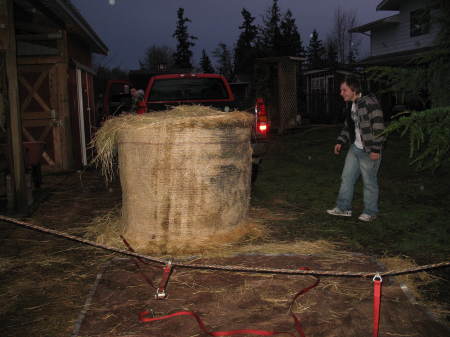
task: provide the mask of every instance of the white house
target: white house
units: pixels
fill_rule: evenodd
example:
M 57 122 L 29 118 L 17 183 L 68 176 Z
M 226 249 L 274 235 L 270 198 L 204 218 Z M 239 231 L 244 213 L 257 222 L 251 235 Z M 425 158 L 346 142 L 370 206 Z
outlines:
M 377 7 L 377 11 L 394 11 L 398 13 L 357 27 L 350 30 L 351 33 L 361 33 L 370 36 L 370 56 L 358 63 L 364 65 L 386 65 L 403 64 L 408 61 L 411 57 L 432 49 L 435 43 L 439 30 L 439 24 L 436 20 L 440 10 L 437 0 L 382 0 Z

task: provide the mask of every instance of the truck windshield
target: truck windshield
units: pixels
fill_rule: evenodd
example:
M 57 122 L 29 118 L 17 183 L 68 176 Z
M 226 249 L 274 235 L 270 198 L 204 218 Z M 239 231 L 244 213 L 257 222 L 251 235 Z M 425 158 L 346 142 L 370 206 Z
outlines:
M 173 78 L 171 79 L 156 79 L 150 91 L 149 101 L 169 101 L 192 100 L 212 100 L 229 99 L 228 94 L 223 81 L 219 78 Z

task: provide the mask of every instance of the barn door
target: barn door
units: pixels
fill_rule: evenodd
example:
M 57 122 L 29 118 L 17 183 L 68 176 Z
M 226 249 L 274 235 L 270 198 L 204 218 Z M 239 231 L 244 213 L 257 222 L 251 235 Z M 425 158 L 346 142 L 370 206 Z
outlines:
M 46 165 L 55 166 L 55 146 L 54 141 L 57 112 L 57 104 L 55 92 L 57 91 L 56 74 L 56 68 L 54 64 L 43 64 L 41 65 L 22 65 L 18 67 L 19 96 L 23 130 L 23 137 L 24 141 L 44 141 L 46 144 L 46 149 L 43 155 L 43 159 Z

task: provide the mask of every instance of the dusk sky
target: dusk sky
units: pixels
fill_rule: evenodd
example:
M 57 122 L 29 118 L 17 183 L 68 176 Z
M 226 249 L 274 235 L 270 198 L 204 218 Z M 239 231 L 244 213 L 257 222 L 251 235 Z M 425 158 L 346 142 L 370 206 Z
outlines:
M 96 58 L 97 62 L 110 66 L 119 66 L 124 69 L 137 69 L 147 47 L 154 45 L 165 45 L 175 48 L 177 42 L 172 36 L 176 26 L 176 12 L 179 7 L 185 8 L 185 16 L 192 20 L 188 27 L 190 34 L 199 37 L 194 48 L 194 63 L 197 64 L 203 48 L 213 60 L 211 53 L 220 42 L 227 44 L 231 50 L 239 35 L 239 27 L 242 22 L 241 9 L 245 8 L 249 10 L 259 24 L 266 9 L 271 6 L 273 0 L 115 0 L 115 5 L 110 5 L 110 0 L 72 0 L 73 3 L 109 48 L 111 54 L 106 58 Z M 376 7 L 381 0 L 280 0 L 279 4 L 283 15 L 288 8 L 293 12 L 304 45 L 308 44 L 310 34 L 315 28 L 319 33 L 319 39 L 325 40 L 331 29 L 334 13 L 339 6 L 344 9 L 355 8 L 359 24 L 363 24 L 390 15 L 390 12 L 377 12 Z M 368 56 L 368 38 L 360 34 L 356 34 L 362 41 L 361 57 Z

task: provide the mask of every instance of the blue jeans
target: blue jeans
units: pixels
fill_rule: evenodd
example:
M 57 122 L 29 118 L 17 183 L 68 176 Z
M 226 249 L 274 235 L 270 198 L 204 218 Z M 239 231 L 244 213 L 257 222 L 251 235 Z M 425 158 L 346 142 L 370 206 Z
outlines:
M 369 154 L 352 144 L 347 154 L 344 167 L 341 178 L 341 184 L 336 205 L 339 209 L 344 211 L 351 210 L 351 206 L 353 198 L 355 184 L 360 175 L 362 175 L 363 183 L 364 209 L 363 213 L 365 213 L 372 216 L 378 214 L 378 204 L 379 190 L 377 178 L 377 175 L 381 160 L 381 155 L 379 160 L 374 160 L 370 159 Z

